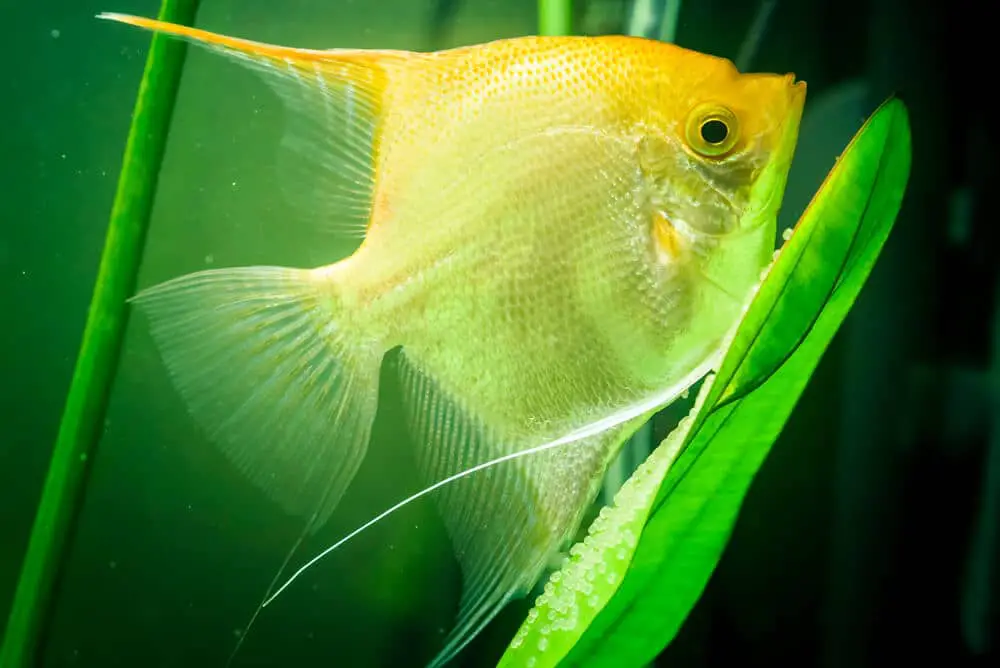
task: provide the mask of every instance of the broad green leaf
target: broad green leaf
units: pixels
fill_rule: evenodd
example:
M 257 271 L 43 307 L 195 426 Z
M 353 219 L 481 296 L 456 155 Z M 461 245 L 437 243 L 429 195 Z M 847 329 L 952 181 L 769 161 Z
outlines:
M 718 374 L 705 380 L 692 412 L 629 480 L 591 528 L 587 539 L 574 547 L 566 565 L 552 577 L 502 659 L 499 666 L 616 666 L 640 666 L 652 660 L 673 638 L 703 590 L 722 553 L 750 482 L 779 434 L 819 360 L 852 305 L 869 274 L 898 213 L 909 172 L 910 136 L 906 111 L 901 101 L 890 99 L 878 109 L 856 135 L 820 188 L 770 269 L 731 338 Z

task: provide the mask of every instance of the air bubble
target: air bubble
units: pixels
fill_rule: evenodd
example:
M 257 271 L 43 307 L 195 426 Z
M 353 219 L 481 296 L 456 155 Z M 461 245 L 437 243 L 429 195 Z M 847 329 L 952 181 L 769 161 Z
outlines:
M 782 240 L 787 241 L 792 237 L 793 233 L 793 229 L 791 228 L 785 228 L 782 232 Z

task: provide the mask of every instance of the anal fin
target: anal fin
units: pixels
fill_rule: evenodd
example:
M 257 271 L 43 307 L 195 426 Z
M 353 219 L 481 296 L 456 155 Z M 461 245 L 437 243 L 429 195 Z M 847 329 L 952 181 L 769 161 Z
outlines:
M 435 498 L 463 573 L 463 591 L 456 622 L 441 651 L 429 665 L 435 668 L 451 660 L 513 599 L 528 593 L 560 548 L 571 538 L 601 486 L 603 471 L 637 421 L 632 420 L 560 447 L 504 462 L 462 478 L 435 492 Z M 450 396 L 404 352 L 399 357 L 401 382 L 406 398 L 407 417 L 417 445 L 419 471 L 428 485 L 506 454 L 524 451 L 553 439 L 541 433 L 534 438 L 500 431 L 475 416 L 458 397 Z

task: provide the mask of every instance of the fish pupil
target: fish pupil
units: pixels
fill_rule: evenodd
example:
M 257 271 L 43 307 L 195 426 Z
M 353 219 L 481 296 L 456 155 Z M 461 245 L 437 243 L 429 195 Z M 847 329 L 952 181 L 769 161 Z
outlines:
M 713 145 L 717 145 L 722 143 L 727 139 L 729 132 L 728 126 L 722 120 L 716 119 L 709 119 L 700 126 L 700 134 L 703 140 L 708 144 Z

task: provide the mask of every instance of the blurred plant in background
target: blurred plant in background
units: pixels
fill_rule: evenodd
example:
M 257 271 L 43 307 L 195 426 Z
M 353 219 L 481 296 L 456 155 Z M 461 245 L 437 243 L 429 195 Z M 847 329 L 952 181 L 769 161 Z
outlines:
M 794 72 L 809 83 L 809 98 L 779 228 L 793 224 L 846 143 L 879 101 L 896 92 L 908 107 L 915 142 L 911 181 L 899 220 L 874 272 L 749 491 L 729 545 L 696 608 L 656 664 L 693 668 L 742 664 L 864 668 L 928 660 L 959 668 L 997 663 L 1000 467 L 1000 233 L 990 212 L 998 133 L 991 106 L 978 100 L 990 78 L 989 23 L 974 2 L 917 3 L 900 0 L 634 0 L 576 0 L 572 5 L 572 32 L 590 34 L 633 32 L 734 59 L 746 70 Z M 3 312 L 13 314 L 0 351 L 4 429 L 0 447 L 0 610 L 9 602 L 83 324 L 120 153 L 146 41 L 112 44 L 91 17 L 102 9 L 155 14 L 154 0 L 10 5 L 11 100 L 3 109 L 5 155 L 0 174 L 8 188 L 0 237 Z M 48 642 L 46 665 L 173 665 L 225 661 L 231 641 L 296 531 L 202 450 L 155 369 L 149 342 L 130 335 L 95 472 Z M 279 205 L 268 198 L 270 154 L 261 147 L 277 141 L 278 114 L 250 79 L 204 61 L 185 74 L 156 217 L 173 222 L 154 230 L 149 270 L 232 262 L 233 257 L 288 258 L 295 226 L 262 224 Z M 248 665 L 325 665 L 335 653 L 366 666 L 420 664 L 451 617 L 458 586 L 442 532 L 429 509 L 415 509 L 359 545 L 258 627 L 244 657 Z M 287 0 L 206 0 L 199 21 L 259 39 L 315 46 L 377 46 L 429 49 L 536 31 L 539 6 L 527 0 Z M 358 476 L 363 488 L 332 535 L 342 533 L 410 483 L 403 466 L 382 480 L 366 468 Z M 608 476 L 612 493 L 687 409 L 682 405 L 657 416 Z M 464 665 L 488 665 L 500 655 L 530 606 L 530 600 L 506 612 L 468 652 Z M 388 408 L 381 436 L 395 439 Z M 362 629 L 376 639 L 360 643 Z

